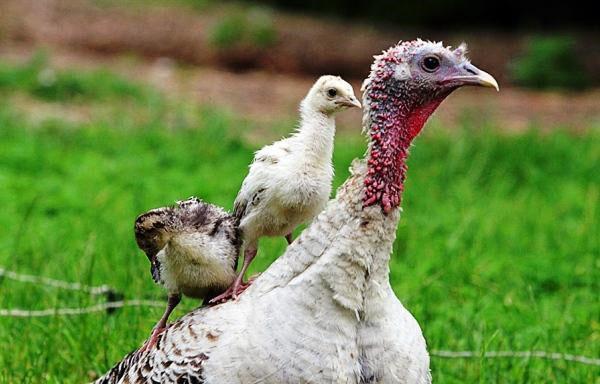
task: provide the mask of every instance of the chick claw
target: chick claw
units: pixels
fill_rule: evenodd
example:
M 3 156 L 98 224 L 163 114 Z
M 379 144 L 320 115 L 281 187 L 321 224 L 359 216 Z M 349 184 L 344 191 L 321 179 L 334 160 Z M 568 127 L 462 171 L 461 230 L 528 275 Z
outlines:
M 236 300 L 240 294 L 242 294 L 255 280 L 260 274 L 252 276 L 246 283 L 241 282 L 232 284 L 226 291 L 210 300 L 209 303 L 212 304 L 218 304 L 223 303 L 232 299 Z

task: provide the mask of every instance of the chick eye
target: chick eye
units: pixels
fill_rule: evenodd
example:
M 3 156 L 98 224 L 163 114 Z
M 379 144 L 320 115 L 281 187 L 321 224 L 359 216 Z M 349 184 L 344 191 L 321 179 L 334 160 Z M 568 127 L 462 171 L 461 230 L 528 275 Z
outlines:
M 423 60 L 422 65 L 423 69 L 428 72 L 432 72 L 439 68 L 440 64 L 440 60 L 437 57 L 433 56 L 428 56 Z
M 337 90 L 334 88 L 330 88 L 327 92 L 328 96 L 331 97 L 335 97 L 337 94 Z

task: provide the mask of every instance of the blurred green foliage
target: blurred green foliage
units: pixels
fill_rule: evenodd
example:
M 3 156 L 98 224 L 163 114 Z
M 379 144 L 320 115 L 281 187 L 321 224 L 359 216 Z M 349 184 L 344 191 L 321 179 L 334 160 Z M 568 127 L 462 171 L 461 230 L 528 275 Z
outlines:
M 228 48 L 239 42 L 243 39 L 246 32 L 246 19 L 244 15 L 240 13 L 236 13 L 225 17 L 214 25 L 210 33 L 210 42 L 217 47 L 222 48 Z
M 224 17 L 213 26 L 210 32 L 209 39 L 210 43 L 219 48 L 229 48 L 241 43 L 247 43 L 259 48 L 265 48 L 275 43 L 277 39 L 277 34 L 274 25 L 271 13 L 264 8 L 250 7 L 251 8 L 236 10 Z
M 139 7 L 156 6 L 181 6 L 190 8 L 199 11 L 201 11 L 218 2 L 214 0 L 90 0 L 96 5 L 101 7 L 108 6 L 122 5 Z
M 11 91 L 18 90 L 26 92 L 33 96 L 50 101 L 105 101 L 116 98 L 143 102 L 157 97 L 157 93 L 149 88 L 132 82 L 106 70 L 83 71 L 65 70 L 56 70 L 49 66 L 47 56 L 41 51 L 34 54 L 30 60 L 22 65 L 7 64 L 0 62 L 0 91 Z
M 273 45 L 277 39 L 277 33 L 274 24 L 271 12 L 267 9 L 254 7 L 249 10 L 248 15 L 251 27 L 250 26 L 251 41 L 257 46 L 263 48 Z
M 522 86 L 539 89 L 548 89 L 557 88 L 578 90 L 586 87 L 587 81 L 586 74 L 575 48 L 575 39 L 565 36 L 556 36 L 554 37 L 535 37 L 530 40 L 523 55 L 512 63 L 510 67 L 512 77 L 517 84 Z

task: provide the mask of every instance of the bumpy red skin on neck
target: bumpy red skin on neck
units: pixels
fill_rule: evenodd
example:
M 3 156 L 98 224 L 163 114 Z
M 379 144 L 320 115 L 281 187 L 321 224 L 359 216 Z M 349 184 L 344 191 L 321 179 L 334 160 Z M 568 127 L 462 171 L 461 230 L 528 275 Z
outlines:
M 386 214 L 400 205 L 407 168 L 406 161 L 412 140 L 416 137 L 429 117 L 444 99 L 446 95 L 440 94 L 429 100 L 419 100 L 423 96 L 415 94 L 401 86 L 393 86 L 393 72 L 387 69 L 382 65 L 381 70 L 377 71 L 375 76 L 370 82 L 366 90 L 366 100 L 369 104 L 368 130 L 370 137 L 370 141 L 368 161 L 368 173 L 364 181 L 365 189 L 363 207 L 379 204 Z

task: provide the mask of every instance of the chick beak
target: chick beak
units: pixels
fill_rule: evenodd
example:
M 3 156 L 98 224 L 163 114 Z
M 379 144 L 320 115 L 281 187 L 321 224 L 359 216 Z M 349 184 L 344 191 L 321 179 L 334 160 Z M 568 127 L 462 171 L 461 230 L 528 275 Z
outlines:
M 355 96 L 350 96 L 342 99 L 337 102 L 337 104 L 349 107 L 355 107 L 362 108 L 361 104 Z
M 499 91 L 499 85 L 492 75 L 484 71 L 479 69 L 470 63 L 466 62 L 460 66 L 457 71 L 458 73 L 444 79 L 442 83 L 452 83 L 460 86 L 469 85 L 487 87 L 493 88 Z

